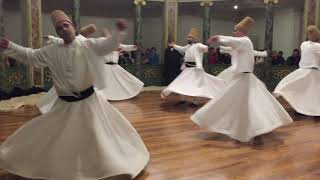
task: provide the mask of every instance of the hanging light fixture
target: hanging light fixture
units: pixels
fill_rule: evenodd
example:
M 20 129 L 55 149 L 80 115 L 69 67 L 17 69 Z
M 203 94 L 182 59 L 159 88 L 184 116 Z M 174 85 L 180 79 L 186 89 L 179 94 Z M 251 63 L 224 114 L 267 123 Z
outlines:
M 235 10 L 239 10 L 237 9 L 239 8 L 237 0 L 235 0 L 234 3 L 233 9 Z

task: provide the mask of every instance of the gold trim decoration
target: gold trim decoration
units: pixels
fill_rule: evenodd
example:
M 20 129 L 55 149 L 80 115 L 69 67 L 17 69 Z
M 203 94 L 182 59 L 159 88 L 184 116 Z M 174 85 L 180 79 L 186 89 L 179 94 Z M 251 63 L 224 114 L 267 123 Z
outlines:
M 264 0 L 264 3 L 267 4 L 272 4 L 270 3 L 275 4 L 279 3 L 279 0 Z
M 146 5 L 146 0 L 135 0 L 132 2 L 136 5 Z
M 212 6 L 213 4 L 213 0 L 204 0 L 200 2 L 200 6 Z

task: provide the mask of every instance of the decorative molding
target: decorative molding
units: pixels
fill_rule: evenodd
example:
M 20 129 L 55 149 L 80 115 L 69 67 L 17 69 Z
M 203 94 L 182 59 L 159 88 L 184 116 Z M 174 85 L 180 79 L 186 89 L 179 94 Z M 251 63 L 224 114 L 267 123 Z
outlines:
M 176 43 L 177 39 L 178 13 L 178 5 L 177 1 L 173 0 L 167 0 L 166 2 L 165 0 L 163 11 L 163 31 L 162 38 L 162 57 L 164 57 L 164 53 L 166 48 L 167 48 L 169 40 L 170 41 L 175 41 Z
M 0 72 L 0 79 L 1 89 L 6 92 L 10 92 L 13 87 L 18 87 L 23 89 L 27 89 L 31 87 L 27 80 L 26 76 L 28 69 L 26 66 L 16 66 L 18 67 L 13 67 Z M 255 65 L 254 74 L 265 83 L 268 89 L 272 92 L 275 86 L 288 74 L 292 72 L 298 68 L 298 66 L 286 66 L 288 65 L 280 66 L 270 66 L 269 68 L 270 74 L 267 75 L 271 76 L 267 79 L 264 77 L 266 76 L 265 72 L 266 70 L 262 63 L 261 65 Z M 141 71 L 141 75 L 140 80 L 147 86 L 162 86 L 164 81 L 162 74 L 164 73 L 164 65 L 141 65 L 140 69 Z M 229 67 L 230 65 L 223 64 L 207 65 L 205 63 L 204 67 L 205 71 L 213 75 L 217 75 L 225 69 Z M 50 73 L 46 67 L 45 69 L 45 77 L 44 89 L 49 90 L 52 85 L 52 81 Z M 135 65 L 123 65 L 122 67 L 133 75 L 137 77 L 137 73 L 136 69 L 139 68 Z
M 25 34 L 25 45 L 32 48 L 36 49 L 41 47 L 42 45 L 42 21 L 41 0 L 20 0 L 20 3 L 22 10 L 24 18 Z M 40 68 L 40 69 L 29 66 L 30 72 L 29 70 L 30 75 L 27 75 L 27 78 L 30 79 L 30 82 L 32 86 L 43 86 L 43 69 Z
M 136 5 L 146 5 L 146 0 L 135 0 L 132 2 Z
M 267 4 L 272 4 L 270 3 L 275 4 L 276 4 L 280 1 L 276 0 L 264 0 L 264 3 Z
M 200 6 L 212 6 L 213 4 L 213 0 L 204 0 L 200 2 Z

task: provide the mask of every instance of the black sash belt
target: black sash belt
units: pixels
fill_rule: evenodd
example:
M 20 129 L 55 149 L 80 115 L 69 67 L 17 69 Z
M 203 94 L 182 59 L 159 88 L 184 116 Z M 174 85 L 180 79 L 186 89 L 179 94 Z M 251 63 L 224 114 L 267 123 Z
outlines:
M 110 65 L 115 65 L 119 63 L 110 62 L 106 62 L 108 63 L 104 63 Z
M 186 62 L 185 64 L 187 68 L 194 67 L 196 66 L 195 62 Z
M 73 93 L 78 96 L 59 96 L 59 98 L 65 101 L 69 102 L 73 102 L 80 101 L 89 97 L 94 93 L 94 89 L 92 85 L 91 87 L 88 88 L 83 91 L 82 91 L 79 93 Z

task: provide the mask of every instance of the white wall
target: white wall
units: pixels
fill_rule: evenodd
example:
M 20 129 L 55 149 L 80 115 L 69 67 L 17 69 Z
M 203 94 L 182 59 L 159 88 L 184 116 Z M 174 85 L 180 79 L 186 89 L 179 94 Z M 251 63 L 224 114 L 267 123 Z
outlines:
M 299 48 L 301 43 L 301 39 L 303 23 L 303 13 L 295 10 L 296 9 L 286 9 L 288 10 L 275 11 L 274 24 L 273 45 L 273 49 L 277 50 L 281 50 L 284 52 L 284 56 L 286 57 L 291 55 L 294 48 Z
M 303 21 L 303 12 L 292 8 L 286 9 L 275 9 L 274 18 L 273 41 L 273 49 L 279 51 L 283 51 L 286 58 L 291 55 L 294 48 L 299 48 L 302 40 L 301 37 L 302 33 Z M 256 22 L 253 28 L 250 32 L 249 35 L 253 42 L 256 49 L 264 49 L 265 29 L 265 21 L 264 12 L 257 12 L 255 13 L 247 13 L 254 18 Z
M 286 57 L 290 55 L 293 49 L 299 47 L 301 40 L 301 31 L 303 24 L 303 12 L 292 9 L 275 9 L 274 26 L 274 31 L 273 46 L 275 50 L 283 50 Z M 144 47 L 149 48 L 153 46 L 157 48 L 160 55 L 161 54 L 162 48 L 162 29 L 163 31 L 162 22 L 162 17 L 153 17 L 151 18 L 143 18 L 143 22 L 142 33 L 143 31 L 142 42 Z M 4 11 L 5 19 L 5 24 L 6 26 L 5 33 L 7 37 L 17 43 L 22 44 L 23 32 L 21 12 Z M 192 27 L 197 27 L 202 32 L 202 14 L 195 15 L 197 16 L 189 15 L 178 15 L 178 31 L 177 44 L 183 45 L 186 44 L 186 36 Z M 250 15 L 256 20 L 256 24 L 250 33 L 250 36 L 256 49 L 260 49 L 264 48 L 265 24 L 264 11 L 257 11 L 255 12 L 242 13 L 242 15 Z M 231 35 L 234 25 L 233 17 L 229 17 L 229 14 L 221 14 L 221 13 L 216 16 L 214 14 L 211 21 L 211 35 L 216 34 Z M 91 23 L 95 24 L 99 27 L 108 27 L 110 28 L 115 20 L 115 18 L 85 16 L 81 16 L 81 23 L 83 26 Z M 43 34 L 46 35 L 50 34 L 52 35 L 56 35 L 51 23 L 51 20 L 48 14 L 43 14 Z M 129 23 L 128 35 L 124 43 L 128 44 L 132 44 L 134 40 L 134 18 L 128 18 L 126 19 Z M 202 34 L 200 32 L 200 40 L 202 43 Z M 94 37 L 100 36 L 95 32 Z
M 202 42 L 203 37 L 202 33 L 203 27 L 203 20 L 202 16 L 195 16 L 183 15 L 178 17 L 178 27 L 177 44 L 182 44 L 180 45 L 186 44 L 186 37 L 192 27 L 198 28 L 200 33 L 199 36 L 199 42 Z M 234 24 L 234 22 L 230 19 L 226 19 L 222 20 L 215 17 L 211 18 L 211 30 L 210 34 L 213 35 L 219 34 L 222 35 L 231 35 L 233 30 Z
M 143 47 L 147 48 L 156 47 L 157 49 L 158 54 L 161 56 L 162 48 L 162 41 L 163 33 L 162 35 L 163 28 L 162 23 L 163 25 L 163 21 L 162 17 L 158 17 L 156 18 L 143 18 L 142 29 L 142 41 Z
M 21 44 L 23 43 L 23 28 L 24 28 L 22 24 L 22 15 L 20 12 L 4 11 L 4 15 L 5 31 L 5 36 L 9 39 L 16 43 Z

